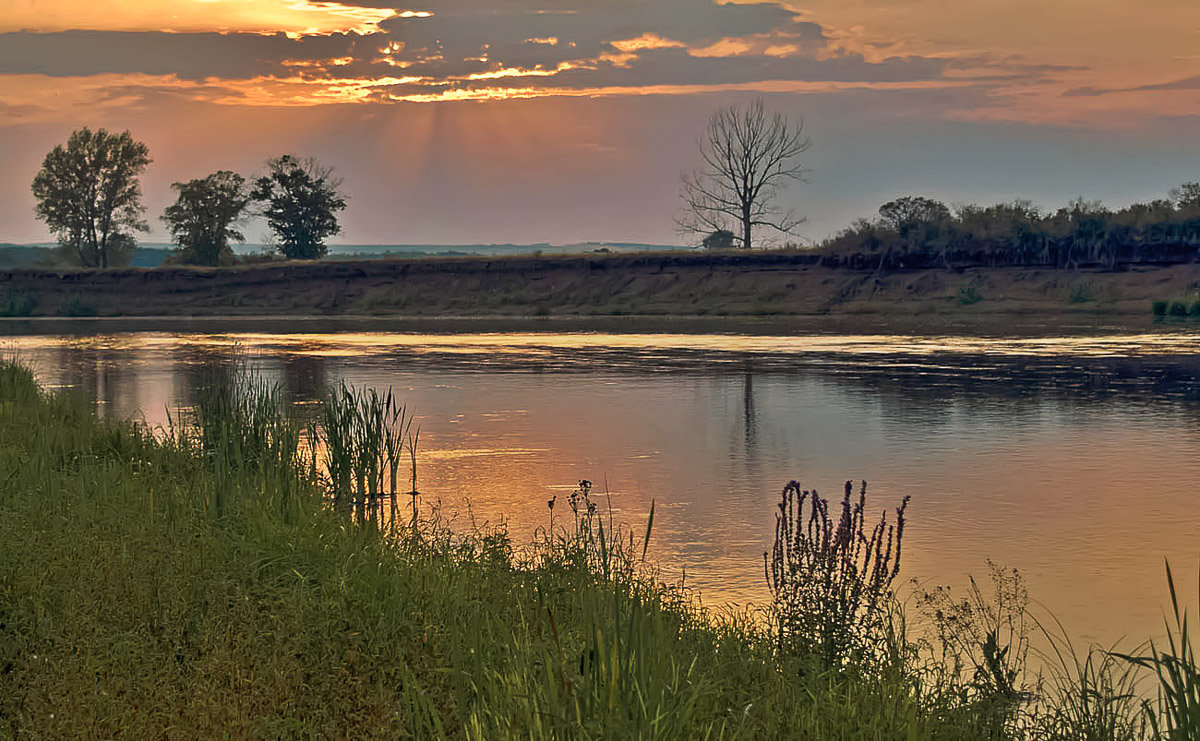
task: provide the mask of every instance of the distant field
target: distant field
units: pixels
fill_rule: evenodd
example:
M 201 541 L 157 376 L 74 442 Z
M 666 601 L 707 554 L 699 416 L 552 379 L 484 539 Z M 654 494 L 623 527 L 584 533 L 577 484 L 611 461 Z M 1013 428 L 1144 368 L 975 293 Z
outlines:
M 464 244 L 454 245 L 432 244 L 419 245 L 375 244 L 338 244 L 329 246 L 329 258 L 359 258 L 485 256 L 596 254 L 684 250 L 692 248 L 678 246 L 615 242 L 583 242 L 562 245 L 540 244 Z M 0 268 L 24 268 L 50 266 L 56 263 L 55 246 L 49 243 L 33 244 L 20 244 L 0 243 Z M 167 243 L 142 243 L 134 255 L 132 267 L 159 267 L 175 251 L 175 246 Z M 246 256 L 268 253 L 272 250 L 268 245 L 257 243 L 245 243 L 234 246 L 235 255 Z
M 1150 320 L 1153 301 L 1194 302 L 1200 297 L 1200 264 L 1066 270 L 1043 267 L 922 268 L 879 272 L 869 267 L 829 267 L 817 255 L 800 251 L 769 253 L 666 253 L 358 260 L 266 264 L 225 269 L 177 268 L 108 270 L 0 270 L 0 312 L 8 315 L 134 317 L 140 316 L 583 317 L 661 316 L 742 317 L 811 316 L 863 317 L 888 322 L 1023 316 L 1041 319 L 1069 316 L 1137 323 Z
M 33 268 L 54 266 L 57 262 L 56 251 L 52 245 L 43 244 L 35 245 L 21 245 L 0 243 L 0 268 Z M 132 267 L 158 267 L 174 250 L 170 245 L 161 247 L 149 246 L 139 247 L 132 260 Z

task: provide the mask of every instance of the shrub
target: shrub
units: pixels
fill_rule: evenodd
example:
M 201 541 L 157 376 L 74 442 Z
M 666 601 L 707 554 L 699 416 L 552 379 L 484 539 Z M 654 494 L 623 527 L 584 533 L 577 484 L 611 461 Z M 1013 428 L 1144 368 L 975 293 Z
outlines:
M 1097 295 L 1097 290 L 1094 284 L 1090 281 L 1077 281 L 1070 286 L 1069 298 L 1069 302 L 1073 304 L 1078 303 L 1086 303 L 1095 300 Z
M 1188 314 L 1188 305 L 1181 301 L 1175 301 L 1170 304 L 1169 313 L 1171 317 L 1186 317 Z
M 68 317 L 92 317 L 97 315 L 97 311 L 94 305 L 87 302 L 77 294 L 72 294 L 67 297 L 62 306 L 61 315 Z
M 970 676 L 963 698 L 978 710 L 988 729 L 987 737 L 1004 738 L 1015 736 L 1023 706 L 1035 699 L 1028 682 L 1027 663 L 1029 648 L 1029 596 L 1017 569 L 1001 569 L 988 561 L 993 591 L 989 596 L 972 576 L 965 596 L 957 596 L 943 586 L 920 595 L 918 604 L 936 632 L 938 651 L 937 664 Z
M 1155 317 L 1165 317 L 1167 313 L 1169 302 L 1164 300 L 1155 300 L 1152 305 L 1152 311 Z
M 982 300 L 982 296 L 980 295 L 978 290 L 982 281 L 978 277 L 960 286 L 959 293 L 959 303 L 962 305 L 972 305 Z
M 0 316 L 9 317 L 23 317 L 31 315 L 37 303 L 36 298 L 26 293 L 7 292 L 0 295 Z

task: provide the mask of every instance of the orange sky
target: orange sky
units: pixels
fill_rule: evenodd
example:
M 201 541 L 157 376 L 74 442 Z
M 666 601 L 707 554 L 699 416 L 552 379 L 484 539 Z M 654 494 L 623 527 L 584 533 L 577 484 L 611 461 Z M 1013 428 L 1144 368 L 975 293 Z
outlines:
M 634 133 L 612 130 L 607 137 L 572 130 L 571 100 L 609 100 L 595 110 L 632 111 L 634 98 L 654 98 L 660 127 L 693 131 L 695 124 L 670 117 L 758 93 L 839 133 L 848 129 L 837 115 L 877 122 L 863 132 L 876 145 L 915 151 L 928 138 L 900 139 L 894 122 L 920 120 L 932 130 L 964 124 L 982 141 L 1007 142 L 1014 125 L 1044 146 L 1062 130 L 1119 140 L 1147 141 L 1175 135 L 1187 158 L 1200 112 L 1200 3 L 1190 0 L 1054 0 L 910 0 L 733 0 L 368 0 L 317 2 L 310 0 L 9 0 L 0 11 L 0 136 L 0 147 L 47 141 L 87 122 L 146 127 L 179 115 L 228 122 L 218 108 L 243 108 L 243 134 L 270 109 L 308 110 L 359 105 L 371 116 L 397 115 L 411 104 L 513 106 L 512 100 L 560 100 L 541 134 L 548 146 L 565 152 L 594 140 L 639 162 Z M 670 178 L 631 170 L 630 177 L 657 178 L 662 188 L 689 164 L 680 153 L 664 166 Z M 0 219 L 24 221 L 13 233 L 31 234 L 24 195 Z M 458 176 L 476 180 L 510 159 L 501 152 L 495 162 L 465 163 L 479 171 Z M 457 117 L 481 123 L 525 116 L 499 111 Z M 638 226 L 630 235 L 668 237 L 669 213 L 660 227 Z M 965 188 L 967 196 L 1016 191 L 1016 185 Z M 585 159 L 560 162 L 562 171 L 583 177 Z M 165 131 L 143 133 L 163 146 L 171 136 Z M 870 185 L 871 194 L 887 191 L 877 176 Z M 295 120 L 326 120 L 329 116 L 304 114 Z M 484 131 L 462 135 L 487 140 Z

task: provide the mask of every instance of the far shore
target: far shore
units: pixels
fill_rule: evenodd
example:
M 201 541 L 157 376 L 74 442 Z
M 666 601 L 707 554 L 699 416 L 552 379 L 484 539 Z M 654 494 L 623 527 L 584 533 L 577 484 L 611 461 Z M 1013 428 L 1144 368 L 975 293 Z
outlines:
M 167 268 L 96 271 L 13 270 L 0 272 L 0 334 L 88 333 L 113 331 L 280 332 L 381 331 L 448 333 L 469 332 L 642 332 L 790 334 L 923 334 L 1034 335 L 1145 331 L 1156 328 L 1200 326 L 1195 317 L 1161 321 L 1151 311 L 1156 300 L 1191 305 L 1200 300 L 1200 263 L 1059 269 L 1047 267 L 957 267 L 883 271 L 824 266 L 811 260 L 747 255 L 715 260 L 713 255 L 637 255 L 633 256 L 449 260 L 389 260 L 292 263 L 224 269 Z

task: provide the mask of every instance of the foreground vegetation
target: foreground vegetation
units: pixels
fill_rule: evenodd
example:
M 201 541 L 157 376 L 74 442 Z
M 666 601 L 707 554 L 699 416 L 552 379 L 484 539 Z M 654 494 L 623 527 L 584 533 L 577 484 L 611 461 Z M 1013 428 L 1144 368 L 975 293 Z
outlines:
M 40 391 L 27 369 L 3 363 L 0 379 L 0 736 L 141 738 L 155 736 L 557 738 L 1054 738 L 1129 739 L 1153 733 L 1183 739 L 1196 725 L 1197 670 L 1185 627 L 1165 651 L 1124 658 L 1094 650 L 1079 658 L 1060 640 L 1057 669 L 1039 681 L 1027 673 L 1027 600 L 1014 573 L 997 571 L 994 590 L 922 595 L 908 624 L 890 588 L 899 568 L 904 507 L 893 522 L 865 522 L 865 491 L 847 489 L 840 507 L 790 484 L 781 499 L 776 544 L 767 564 L 775 603 L 758 615 L 709 616 L 683 590 L 658 581 L 645 560 L 654 513 L 635 533 L 617 528 L 594 503 L 586 481 L 566 500 L 548 503 L 552 522 L 531 547 L 515 549 L 503 531 L 449 532 L 414 490 L 396 501 L 395 493 L 418 444 L 402 408 L 386 393 L 336 388 L 307 428 L 288 418 L 275 392 L 250 378 L 214 383 L 193 412 L 166 431 L 96 417 L 80 399 Z M 1169 691 L 1143 708 L 1131 692 L 1140 664 Z

